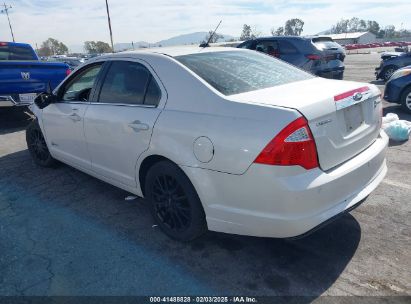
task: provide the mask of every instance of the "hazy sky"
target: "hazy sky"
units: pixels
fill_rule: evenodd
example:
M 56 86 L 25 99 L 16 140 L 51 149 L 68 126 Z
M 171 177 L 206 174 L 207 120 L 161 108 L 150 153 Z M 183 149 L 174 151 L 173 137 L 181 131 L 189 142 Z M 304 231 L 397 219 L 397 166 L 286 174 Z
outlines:
M 305 20 L 304 34 L 313 34 L 328 29 L 340 19 L 356 16 L 360 18 L 376 20 L 382 25 L 392 24 L 399 28 L 411 28 L 411 0 L 309 0 L 285 0 L 207 0 L 203 1 L 157 0 L 109 0 L 114 38 L 114 42 L 128 42 L 141 40 L 154 42 L 176 35 L 199 31 L 206 31 L 215 27 L 219 20 L 223 20 L 219 32 L 239 37 L 243 23 L 251 24 L 264 34 L 268 34 L 271 28 L 281 26 L 288 19 L 297 17 Z M 10 10 L 10 16 L 17 41 L 39 44 L 49 37 L 58 39 L 70 46 L 81 45 L 87 40 L 98 40 L 109 41 L 105 7 L 105 0 L 5 0 L 14 7 Z M 0 41 L 10 41 L 11 38 L 6 16 L 0 13 Z

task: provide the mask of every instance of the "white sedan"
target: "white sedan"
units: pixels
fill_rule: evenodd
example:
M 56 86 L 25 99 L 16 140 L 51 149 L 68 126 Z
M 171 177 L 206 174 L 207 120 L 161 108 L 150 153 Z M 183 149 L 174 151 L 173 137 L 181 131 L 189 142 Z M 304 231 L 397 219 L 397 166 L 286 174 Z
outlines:
M 351 210 L 365 199 L 381 182 L 387 171 L 385 156 L 388 138 L 380 129 L 382 108 L 380 93 L 375 85 L 318 78 L 270 56 L 242 49 L 180 47 L 114 54 L 89 60 L 66 78 L 53 94 L 42 94 L 36 100 L 33 110 L 37 118 L 27 129 L 27 144 L 34 161 L 41 166 L 53 166 L 58 160 L 136 195 L 146 198 L 155 221 L 166 234 L 178 240 L 191 240 L 210 230 L 236 234 L 270 237 L 294 237 L 308 232 L 339 214 Z

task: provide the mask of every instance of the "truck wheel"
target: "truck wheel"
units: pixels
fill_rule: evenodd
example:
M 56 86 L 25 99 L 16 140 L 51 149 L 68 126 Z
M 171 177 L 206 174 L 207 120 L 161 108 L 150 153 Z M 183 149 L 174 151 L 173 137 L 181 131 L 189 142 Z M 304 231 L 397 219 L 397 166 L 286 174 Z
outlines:
M 26 141 L 28 148 L 30 154 L 36 164 L 43 167 L 51 167 L 56 166 L 57 162 L 50 154 L 45 140 L 40 127 L 37 120 L 33 120 L 29 125 L 26 130 Z
M 401 105 L 403 110 L 410 114 L 411 114 L 411 87 L 407 87 L 403 93 L 402 92 L 401 99 Z
M 145 184 L 145 197 L 150 203 L 149 205 L 151 213 L 156 223 L 165 234 L 174 239 L 181 241 L 190 241 L 200 236 L 207 231 L 205 215 L 201 202 L 192 184 L 183 171 L 175 164 L 169 161 L 162 161 L 153 165 L 148 171 Z

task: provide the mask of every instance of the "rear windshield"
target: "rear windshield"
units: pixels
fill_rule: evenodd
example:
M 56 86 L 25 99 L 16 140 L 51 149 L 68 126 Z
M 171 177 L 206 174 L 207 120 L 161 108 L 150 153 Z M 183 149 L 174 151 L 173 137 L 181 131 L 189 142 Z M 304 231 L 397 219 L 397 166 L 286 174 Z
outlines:
M 222 52 L 213 52 L 178 56 L 174 58 L 187 67 L 224 95 L 231 95 L 272 87 L 284 84 L 313 78 L 314 76 L 286 63 L 267 55 L 252 51 L 226 51 Z
M 333 41 L 321 41 L 315 42 L 313 39 L 314 45 L 315 45 L 317 49 L 322 50 L 340 49 L 342 47 L 339 44 Z
M 0 45 L 0 60 L 37 60 L 36 56 L 35 55 L 30 47 L 2 45 L 1 47 Z

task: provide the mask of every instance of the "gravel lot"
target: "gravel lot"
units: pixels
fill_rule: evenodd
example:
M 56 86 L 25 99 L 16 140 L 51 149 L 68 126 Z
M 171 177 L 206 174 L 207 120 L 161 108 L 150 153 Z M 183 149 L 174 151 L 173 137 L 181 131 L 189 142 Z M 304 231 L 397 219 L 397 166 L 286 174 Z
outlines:
M 144 200 L 124 201 L 127 193 L 62 164 L 57 169 L 43 169 L 34 165 L 28 154 L 23 131 L 28 120 L 24 112 L 0 112 L 0 295 L 206 295 L 306 295 L 311 301 L 322 295 L 411 295 L 411 228 L 410 224 L 411 170 L 411 143 L 391 144 L 388 154 L 389 171 L 385 180 L 360 207 L 306 238 L 293 241 L 228 235 L 211 232 L 193 243 L 183 244 L 170 240 L 154 227 Z M 379 61 L 379 54 L 351 55 L 347 57 L 346 79 L 370 82 L 374 80 L 373 70 Z M 403 114 L 397 105 L 385 104 L 385 112 L 396 112 L 403 118 L 411 120 L 411 116 Z

